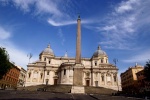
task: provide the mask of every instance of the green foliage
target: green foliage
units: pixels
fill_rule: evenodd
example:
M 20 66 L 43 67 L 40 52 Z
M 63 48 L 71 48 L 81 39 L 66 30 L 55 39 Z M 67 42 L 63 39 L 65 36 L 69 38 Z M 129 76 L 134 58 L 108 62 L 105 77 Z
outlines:
M 146 81 L 150 81 L 150 61 L 149 59 L 146 63 L 146 65 L 144 67 L 144 74 L 146 78 Z
M 4 49 L 6 48 L 0 47 L 0 79 L 4 78 L 3 77 L 3 75 L 5 75 L 11 67 L 12 65 L 9 61 L 9 56 L 6 50 Z

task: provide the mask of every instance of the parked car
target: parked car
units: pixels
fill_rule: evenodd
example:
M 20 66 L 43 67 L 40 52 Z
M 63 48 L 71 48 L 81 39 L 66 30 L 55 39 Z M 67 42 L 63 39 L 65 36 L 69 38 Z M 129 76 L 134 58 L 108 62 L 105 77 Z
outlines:
M 46 91 L 46 89 L 44 88 L 38 88 L 37 91 Z

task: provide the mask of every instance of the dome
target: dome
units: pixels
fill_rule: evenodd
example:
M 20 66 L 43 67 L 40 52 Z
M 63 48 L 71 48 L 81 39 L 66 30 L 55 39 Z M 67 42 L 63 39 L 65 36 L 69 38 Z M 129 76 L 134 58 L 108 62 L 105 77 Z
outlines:
M 94 52 L 93 57 L 98 57 L 100 55 L 107 55 L 105 51 L 101 50 L 100 46 L 98 46 L 98 49 Z
M 45 54 L 49 54 L 54 55 L 53 51 L 50 47 L 50 44 L 48 44 L 47 48 L 46 48 L 41 52 Z

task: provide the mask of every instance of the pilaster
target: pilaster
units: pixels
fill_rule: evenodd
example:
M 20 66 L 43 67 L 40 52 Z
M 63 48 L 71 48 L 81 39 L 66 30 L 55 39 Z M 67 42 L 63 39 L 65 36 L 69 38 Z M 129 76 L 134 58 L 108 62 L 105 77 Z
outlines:
M 107 85 L 106 80 L 107 80 L 106 73 L 104 73 L 104 84 Z

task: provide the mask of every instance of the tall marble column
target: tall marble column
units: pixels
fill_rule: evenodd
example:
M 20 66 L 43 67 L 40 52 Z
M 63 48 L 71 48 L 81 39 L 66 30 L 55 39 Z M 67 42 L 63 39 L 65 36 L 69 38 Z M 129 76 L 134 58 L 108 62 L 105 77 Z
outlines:
M 81 63 L 81 21 L 80 16 L 78 16 L 77 23 L 77 31 L 76 44 L 76 63 L 79 64 Z

